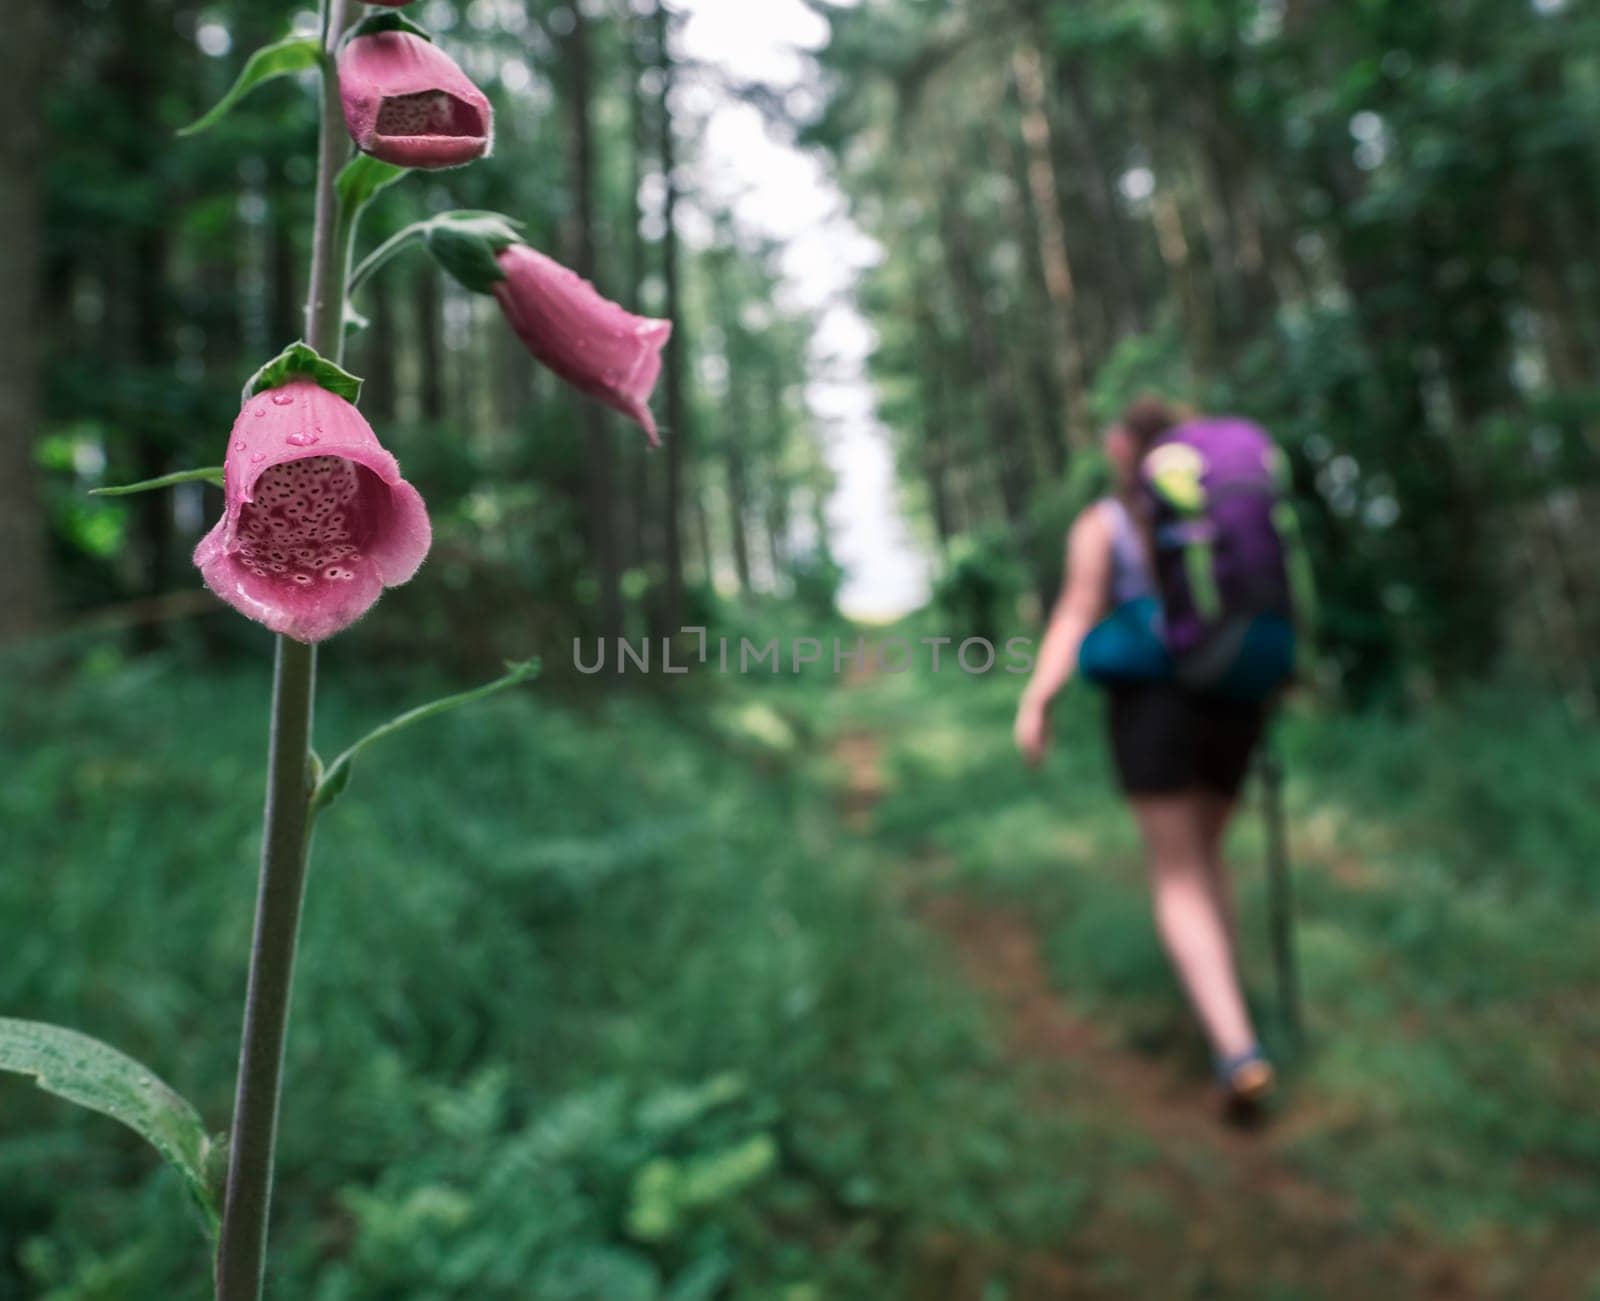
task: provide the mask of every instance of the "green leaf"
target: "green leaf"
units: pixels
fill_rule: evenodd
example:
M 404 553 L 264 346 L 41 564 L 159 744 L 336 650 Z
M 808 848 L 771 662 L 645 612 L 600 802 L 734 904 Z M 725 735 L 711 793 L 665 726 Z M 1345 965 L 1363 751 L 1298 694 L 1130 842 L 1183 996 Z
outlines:
M 127 485 L 103 487 L 90 490 L 89 495 L 114 497 L 130 495 L 162 489 L 190 482 L 204 482 L 219 487 L 224 487 L 224 472 L 222 467 L 204 467 L 197 469 L 182 471 Z
M 654 1263 L 642 1254 L 613 1246 L 584 1244 L 557 1248 L 548 1258 L 544 1266 L 532 1279 L 527 1295 L 537 1297 L 542 1301 L 658 1301 L 661 1295 L 659 1272 Z
M 178 136 L 190 136 L 207 130 L 223 118 L 247 95 L 260 84 L 279 77 L 295 74 L 318 66 L 322 58 L 321 47 L 317 39 L 291 36 L 257 50 L 251 57 L 230 89 L 218 103 L 197 121 L 179 130 Z
M 733 1262 L 725 1252 L 720 1250 L 696 1260 L 674 1279 L 662 1301 L 713 1301 L 723 1293 L 725 1285 L 733 1272 Z
M 432 36 L 426 30 L 397 12 L 389 11 L 374 14 L 357 24 L 346 37 L 346 41 L 352 40 L 365 36 L 392 31 L 402 31 L 419 37 L 432 43 Z
M 349 219 L 355 215 L 383 190 L 408 175 L 410 169 L 397 166 L 363 154 L 357 154 L 340 172 L 336 181 L 337 196 Z
M 656 1157 L 636 1170 L 630 1188 L 630 1201 L 625 1220 L 627 1232 L 640 1242 L 662 1243 L 676 1236 L 691 1212 L 725 1201 L 765 1177 L 778 1163 L 778 1148 L 771 1136 L 763 1132 L 721 1149 L 683 1159 Z
M 351 779 L 353 762 L 360 752 L 368 746 L 413 724 L 488 697 L 535 677 L 541 669 L 537 658 L 519 663 L 508 664 L 508 673 L 499 679 L 471 690 L 444 697 L 401 714 L 367 734 L 343 752 L 328 765 L 316 787 L 312 802 L 313 815 L 328 807 L 344 793 Z
M 279 387 L 296 375 L 307 376 L 326 389 L 352 403 L 358 402 L 363 381 L 323 357 L 302 340 L 291 345 L 264 366 L 247 382 L 242 395 L 243 402 L 262 392 Z
M 182 1175 L 214 1234 L 220 1218 L 221 1193 L 210 1174 L 221 1165 L 214 1159 L 217 1150 L 194 1107 L 141 1064 L 96 1039 L 59 1026 L 0 1017 L 0 1069 L 33 1076 L 41 1089 L 122 1123 L 145 1139 Z

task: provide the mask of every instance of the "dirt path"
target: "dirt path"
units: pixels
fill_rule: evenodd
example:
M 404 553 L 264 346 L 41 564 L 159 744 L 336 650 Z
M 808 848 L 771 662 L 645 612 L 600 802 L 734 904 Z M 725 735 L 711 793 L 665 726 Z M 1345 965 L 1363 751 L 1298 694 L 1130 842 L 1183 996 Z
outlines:
M 1492 1253 L 1449 1250 L 1434 1242 L 1365 1224 L 1358 1206 L 1298 1170 L 1285 1151 L 1295 1132 L 1312 1117 L 1293 1112 L 1264 1131 L 1244 1132 L 1223 1127 L 1207 1104 L 1205 1085 L 1170 1064 L 1123 1048 L 1077 1012 L 1053 987 L 1035 928 L 1023 913 L 926 883 L 947 876 L 935 862 L 918 864 L 906 896 L 915 915 L 946 942 L 961 970 L 994 1007 L 1014 1061 L 1051 1066 L 1068 1083 L 1071 1113 L 1087 1120 L 1093 1132 L 1117 1135 L 1148 1148 L 1148 1160 L 1107 1164 L 1079 1231 L 1053 1251 L 1006 1261 L 991 1247 L 959 1242 L 936 1243 L 916 1294 L 919 1301 L 985 1297 L 986 1279 L 996 1270 L 1010 1277 L 1016 1301 L 1166 1301 L 1182 1297 L 1240 1301 L 1271 1297 L 1370 1301 L 1489 1301 Z M 854 833 L 867 835 L 884 788 L 878 739 L 859 729 L 840 738 L 833 753 L 845 776 L 839 797 L 840 814 Z M 1572 1292 L 1539 1289 L 1518 1297 L 1572 1297 Z

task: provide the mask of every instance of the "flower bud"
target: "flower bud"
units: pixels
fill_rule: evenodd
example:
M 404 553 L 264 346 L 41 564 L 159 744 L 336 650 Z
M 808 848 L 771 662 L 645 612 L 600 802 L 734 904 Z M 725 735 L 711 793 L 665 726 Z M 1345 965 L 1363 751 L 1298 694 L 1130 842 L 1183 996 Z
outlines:
M 493 116 L 489 101 L 448 55 L 422 36 L 406 30 L 378 30 L 352 36 L 343 47 L 337 60 L 346 126 L 359 149 L 383 161 L 403 168 L 438 168 L 457 166 L 486 155 L 491 145 Z
M 533 356 L 574 387 L 638 422 L 654 446 L 659 444 L 656 422 L 647 404 L 661 371 L 661 352 L 672 332 L 672 322 L 636 316 L 603 297 L 588 281 L 526 245 L 518 243 L 506 247 L 495 256 L 504 277 L 492 289 L 510 325 Z
M 355 622 L 376 602 L 385 587 L 406 583 L 419 568 L 431 545 L 431 528 L 425 505 L 354 405 L 301 373 L 247 399 L 232 432 L 224 466 L 225 514 L 195 549 L 194 560 L 208 588 L 239 612 L 278 633 L 306 643 L 322 642 Z

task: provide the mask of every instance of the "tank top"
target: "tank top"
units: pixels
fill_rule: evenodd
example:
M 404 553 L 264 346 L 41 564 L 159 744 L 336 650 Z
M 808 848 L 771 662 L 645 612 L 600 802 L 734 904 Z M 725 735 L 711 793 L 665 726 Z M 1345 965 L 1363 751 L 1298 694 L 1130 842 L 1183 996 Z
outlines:
M 1154 595 L 1156 590 L 1150 571 L 1143 542 L 1134 523 L 1122 501 L 1115 497 L 1106 497 L 1100 505 L 1111 528 L 1113 564 L 1111 588 L 1111 602 L 1115 607 L 1140 598 Z

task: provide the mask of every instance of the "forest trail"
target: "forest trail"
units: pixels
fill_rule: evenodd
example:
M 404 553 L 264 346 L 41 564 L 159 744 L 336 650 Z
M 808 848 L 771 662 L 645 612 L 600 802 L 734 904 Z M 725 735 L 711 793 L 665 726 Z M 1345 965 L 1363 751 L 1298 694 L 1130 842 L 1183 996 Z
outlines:
M 1128 1138 L 1146 1154 L 1100 1172 L 1072 1239 L 1048 1251 L 1007 1252 L 1002 1245 L 951 1240 L 934 1244 L 917 1278 L 917 1301 L 979 1301 L 994 1277 L 1009 1279 L 1013 1301 L 1144 1301 L 1148 1298 L 1392 1298 L 1396 1301 L 1486 1301 L 1502 1294 L 1487 1282 L 1496 1272 L 1491 1248 L 1451 1248 L 1417 1235 L 1367 1224 L 1358 1205 L 1295 1168 L 1287 1145 L 1303 1126 L 1320 1123 L 1306 1104 L 1293 1099 L 1264 1129 L 1248 1132 L 1223 1126 L 1206 1092 L 1206 1082 L 1169 1062 L 1126 1048 L 1081 1014 L 1053 987 L 1036 928 L 1022 912 L 947 886 L 950 865 L 932 855 L 897 865 L 888 875 L 899 902 L 946 945 L 959 970 L 985 998 L 997 1018 L 1009 1058 L 1020 1067 L 1043 1065 L 1069 1085 L 1071 1111 L 1096 1133 Z M 841 818 L 853 834 L 867 837 L 885 788 L 882 737 L 852 727 L 835 740 L 833 756 L 843 778 L 836 797 Z M 1528 1301 L 1571 1297 L 1571 1279 L 1549 1278 L 1545 1287 L 1519 1294 Z M 846 680 L 846 690 L 868 685 L 865 677 Z M 1041 1090 L 1039 1106 L 1055 1105 Z

